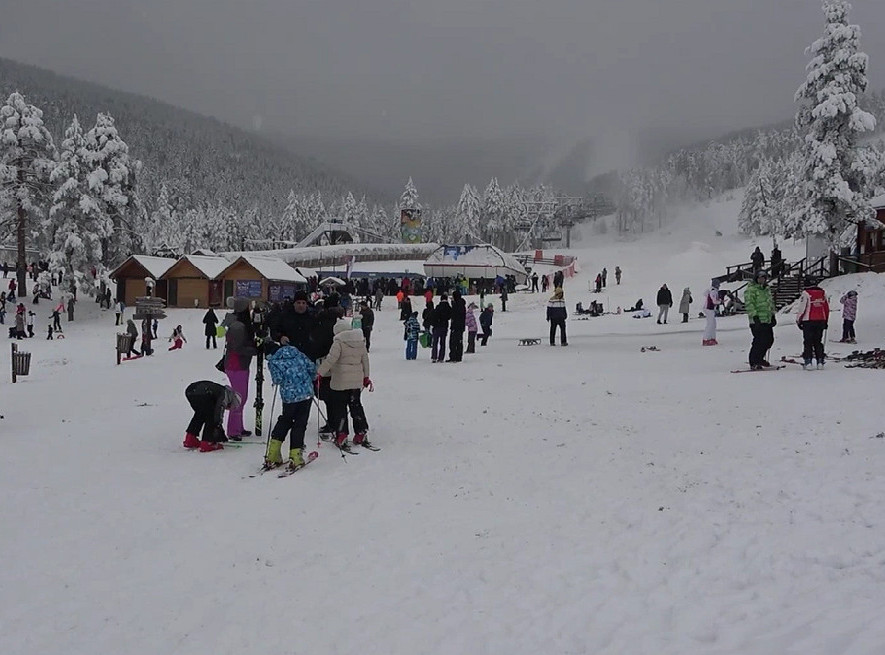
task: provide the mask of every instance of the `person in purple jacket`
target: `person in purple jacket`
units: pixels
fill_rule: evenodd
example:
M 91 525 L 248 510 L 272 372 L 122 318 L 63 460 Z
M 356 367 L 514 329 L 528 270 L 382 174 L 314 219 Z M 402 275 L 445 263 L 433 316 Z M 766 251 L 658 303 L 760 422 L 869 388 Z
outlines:
M 840 302 L 843 306 L 843 332 L 841 342 L 855 344 L 856 340 L 854 325 L 856 319 L 857 305 L 857 292 L 854 290 L 850 290 L 840 298 Z

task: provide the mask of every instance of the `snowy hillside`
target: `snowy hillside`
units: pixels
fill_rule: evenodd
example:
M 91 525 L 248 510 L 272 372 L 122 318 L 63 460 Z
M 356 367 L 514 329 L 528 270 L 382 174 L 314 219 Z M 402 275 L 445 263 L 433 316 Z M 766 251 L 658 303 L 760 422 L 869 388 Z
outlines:
M 183 451 L 181 441 L 190 413 L 182 392 L 191 380 L 222 378 L 213 367 L 221 352 L 202 348 L 202 311 L 172 309 L 159 330 L 164 337 L 180 322 L 189 341 L 182 351 L 166 352 L 161 340 L 156 356 L 114 366 L 114 315 L 82 305 L 64 340 L 44 340 L 48 304 L 38 305 L 38 338 L 19 344 L 33 353 L 32 376 L 3 388 L 0 471 L 1 651 L 4 655 L 113 653 L 214 654 L 312 653 L 421 654 L 879 655 L 885 640 L 881 611 L 885 541 L 885 426 L 872 404 L 885 372 L 828 364 L 826 370 L 730 374 L 745 365 L 749 336 L 744 316 L 721 319 L 718 348 L 701 348 L 702 320 L 660 325 L 621 314 L 568 322 L 569 348 L 546 345 L 545 295 L 513 294 L 506 313 L 496 312 L 491 341 L 460 364 L 431 365 L 425 348 L 414 363 L 403 359 L 402 329 L 389 297 L 377 317 L 370 362 L 376 392 L 364 394 L 372 441 L 384 449 L 342 459 L 327 443 L 317 446 L 315 413 L 306 439 L 320 459 L 290 478 L 249 477 L 261 464 L 262 444 L 203 454 Z M 609 271 L 606 306 L 652 300 L 662 281 L 677 293 L 688 284 L 698 295 L 711 276 L 748 257 L 753 243 L 721 228 L 736 217 L 736 200 L 686 212 L 669 229 L 626 243 L 611 235 L 581 240 L 581 275 L 565 282 L 566 304 L 598 298 L 587 291 L 589 280 L 605 265 Z M 830 290 L 859 289 L 858 348 L 872 348 L 885 327 L 885 277 L 866 274 L 830 281 Z M 801 336 L 789 317 L 781 316 L 770 360 L 799 353 Z M 545 337 L 540 347 L 517 347 L 518 337 Z M 614 286 L 614 265 L 625 270 L 621 287 Z M 0 354 L 0 368 L 9 371 L 9 348 Z M 827 343 L 830 353 L 848 353 L 842 344 Z M 833 314 L 830 340 L 841 320 Z

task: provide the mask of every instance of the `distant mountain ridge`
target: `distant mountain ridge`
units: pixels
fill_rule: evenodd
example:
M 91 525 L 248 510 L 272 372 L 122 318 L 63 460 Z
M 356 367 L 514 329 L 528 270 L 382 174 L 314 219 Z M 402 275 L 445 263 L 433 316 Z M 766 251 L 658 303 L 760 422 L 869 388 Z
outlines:
M 75 113 L 86 130 L 93 124 L 97 113 L 104 112 L 113 116 L 121 136 L 129 146 L 131 156 L 142 161 L 144 166 L 139 179 L 140 198 L 149 211 L 153 208 L 162 184 L 166 184 L 177 204 L 183 209 L 209 204 L 222 204 L 241 214 L 256 209 L 263 216 L 282 216 L 290 189 L 298 193 L 320 192 L 327 197 L 342 197 L 349 191 L 379 201 L 379 196 L 341 172 L 256 135 L 216 120 L 148 97 L 115 90 L 0 57 L 0 103 L 13 91 L 20 91 L 28 102 L 44 111 L 44 121 L 58 144 Z

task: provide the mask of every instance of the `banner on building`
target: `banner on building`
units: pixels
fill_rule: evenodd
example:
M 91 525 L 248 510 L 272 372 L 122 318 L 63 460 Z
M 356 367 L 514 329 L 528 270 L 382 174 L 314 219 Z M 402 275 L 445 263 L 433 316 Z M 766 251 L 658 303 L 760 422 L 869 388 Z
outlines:
M 404 243 L 421 243 L 421 209 L 401 209 L 401 238 Z

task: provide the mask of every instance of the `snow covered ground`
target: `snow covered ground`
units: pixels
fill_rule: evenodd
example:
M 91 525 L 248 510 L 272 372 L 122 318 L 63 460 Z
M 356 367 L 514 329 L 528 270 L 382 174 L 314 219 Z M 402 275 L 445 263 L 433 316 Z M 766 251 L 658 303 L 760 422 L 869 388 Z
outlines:
M 376 391 L 365 399 L 373 441 L 384 449 L 343 459 L 324 443 L 318 461 L 291 478 L 246 477 L 259 466 L 264 448 L 255 444 L 208 454 L 185 452 L 180 445 L 190 413 L 182 391 L 193 379 L 221 379 L 213 366 L 220 352 L 203 350 L 199 310 L 173 310 L 161 326 L 161 337 L 181 322 L 190 341 L 181 352 L 165 352 L 115 367 L 113 314 L 84 307 L 61 341 L 44 341 L 47 305 L 39 305 L 38 338 L 20 345 L 34 354 L 31 377 L 3 388 L 0 471 L 0 652 L 5 654 L 216 653 L 527 654 L 881 654 L 885 648 L 885 508 L 885 426 L 875 407 L 884 372 L 829 364 L 825 371 L 729 374 L 745 364 L 749 338 L 745 316 L 722 319 L 718 348 L 701 348 L 702 320 L 664 326 L 618 314 L 568 323 L 570 347 L 517 347 L 517 337 L 546 336 L 545 296 L 515 293 L 505 314 L 497 311 L 491 343 L 461 364 L 431 365 L 427 349 L 412 363 L 402 359 L 402 331 L 388 298 L 377 319 L 371 356 Z M 607 306 L 627 306 L 642 296 L 649 306 L 660 283 L 700 294 L 711 275 L 746 259 L 754 244 L 732 234 L 738 200 L 686 211 L 674 227 L 624 243 L 612 235 L 581 240 L 582 276 L 566 282 L 566 303 L 591 300 L 586 284 L 603 265 L 610 271 Z M 859 289 L 858 348 L 878 346 L 885 323 L 885 277 L 864 273 L 831 281 L 830 292 Z M 789 317 L 781 315 L 771 359 L 800 353 L 800 334 Z M 615 264 L 625 270 L 622 287 L 612 287 Z M 9 371 L 9 349 L 1 349 L 0 370 Z M 834 339 L 841 319 L 835 313 L 829 336 Z M 828 343 L 830 352 L 848 353 L 845 345 Z M 788 260 L 801 248 L 784 247 Z

